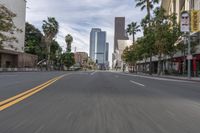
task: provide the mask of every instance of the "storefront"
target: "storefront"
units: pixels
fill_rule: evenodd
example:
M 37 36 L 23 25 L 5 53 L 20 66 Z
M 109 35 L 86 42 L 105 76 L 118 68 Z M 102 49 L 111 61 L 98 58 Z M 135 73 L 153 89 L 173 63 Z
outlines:
M 174 58 L 173 63 L 174 69 L 177 73 L 182 74 L 187 74 L 188 64 L 188 60 L 187 62 L 186 57 L 176 57 L 178 58 Z M 193 59 L 191 61 L 191 75 L 195 77 L 199 77 L 200 75 L 200 54 L 195 54 L 197 55 L 193 55 Z
M 193 74 L 196 78 L 197 75 L 199 78 L 200 74 L 200 54 L 196 54 L 198 55 L 195 55 L 192 61 L 192 65 L 193 67 L 192 68 Z

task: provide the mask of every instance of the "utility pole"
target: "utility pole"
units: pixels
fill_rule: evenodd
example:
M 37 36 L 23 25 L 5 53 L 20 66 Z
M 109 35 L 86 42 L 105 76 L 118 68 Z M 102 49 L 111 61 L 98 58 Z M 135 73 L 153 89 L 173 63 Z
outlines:
M 187 72 L 186 67 L 187 64 L 186 63 L 187 58 L 186 55 L 186 51 L 187 39 L 187 35 L 188 34 L 184 33 L 184 46 L 183 50 L 184 58 L 183 71 L 183 75 Z
M 187 57 L 188 63 L 188 78 L 191 79 L 191 62 L 192 58 L 191 51 L 191 47 L 190 32 L 191 34 L 190 29 L 190 16 L 189 12 L 185 11 L 184 10 L 181 14 L 181 31 L 185 33 L 186 35 L 188 32 L 188 43 L 187 41 L 188 45 L 188 53 Z
M 193 58 L 193 56 L 191 54 L 191 36 L 190 38 L 191 30 L 191 26 L 189 27 L 188 41 L 188 78 L 191 79 L 191 61 Z M 192 1 L 190 1 L 189 5 L 190 11 L 189 9 L 189 14 L 190 14 L 190 12 L 195 8 L 191 5 L 193 5 Z M 190 21 L 191 19 L 191 15 L 188 16 L 190 17 Z M 190 22 L 189 21 L 190 25 L 189 23 L 190 26 L 191 24 L 192 23 Z
M 188 78 L 191 79 L 191 61 L 192 57 L 191 52 L 191 44 L 190 33 L 189 31 L 188 38 Z

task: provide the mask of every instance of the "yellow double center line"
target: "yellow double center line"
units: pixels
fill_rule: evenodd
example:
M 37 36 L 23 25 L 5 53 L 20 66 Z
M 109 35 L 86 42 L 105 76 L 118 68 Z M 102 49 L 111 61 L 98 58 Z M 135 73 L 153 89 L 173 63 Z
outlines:
M 1 111 L 21 101 L 27 98 L 40 91 L 44 89 L 58 80 L 64 77 L 65 76 L 67 76 L 65 75 L 67 74 L 63 75 L 52 79 L 44 83 L 29 90 L 19 94 L 10 98 L 0 102 L 0 111 Z

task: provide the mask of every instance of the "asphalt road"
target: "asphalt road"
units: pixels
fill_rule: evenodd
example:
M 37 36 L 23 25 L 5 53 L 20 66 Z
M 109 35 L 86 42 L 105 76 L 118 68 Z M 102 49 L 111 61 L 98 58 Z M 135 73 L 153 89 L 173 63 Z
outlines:
M 58 79 L 40 91 L 6 108 L 0 112 L 0 133 L 200 133 L 200 83 L 196 82 L 182 81 L 166 79 L 151 78 L 120 73 L 108 72 L 39 72 L 34 73 L 0 73 L 0 101 L 3 101 L 9 98 L 26 91 L 51 79 L 66 74 L 62 78 Z M 0 108 L 5 105 L 0 104 Z

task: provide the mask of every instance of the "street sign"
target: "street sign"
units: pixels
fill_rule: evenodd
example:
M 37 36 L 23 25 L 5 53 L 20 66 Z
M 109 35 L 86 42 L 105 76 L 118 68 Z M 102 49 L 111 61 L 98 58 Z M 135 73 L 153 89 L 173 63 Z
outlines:
M 187 11 L 183 11 L 181 14 L 181 32 L 190 32 L 190 20 L 189 13 Z
M 191 55 L 187 55 L 187 60 L 192 60 L 193 58 L 193 56 Z
M 192 10 L 191 13 L 191 31 L 194 32 L 199 32 L 200 30 L 200 10 Z

